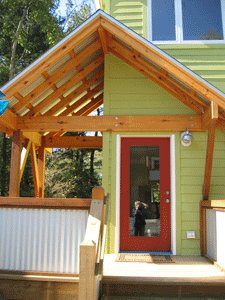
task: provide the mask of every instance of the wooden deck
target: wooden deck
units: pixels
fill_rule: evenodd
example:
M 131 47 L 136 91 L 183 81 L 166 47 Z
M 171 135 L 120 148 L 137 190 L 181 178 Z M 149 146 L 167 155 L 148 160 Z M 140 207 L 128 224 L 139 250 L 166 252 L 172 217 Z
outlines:
M 122 299 L 154 299 L 154 297 L 164 297 L 164 299 L 183 299 L 187 298 L 192 299 L 201 297 L 213 299 L 214 295 L 218 299 L 225 299 L 225 273 L 207 259 L 200 256 L 173 256 L 174 263 L 163 264 L 145 263 L 115 262 L 116 256 L 114 255 L 105 255 L 104 262 L 103 278 L 102 295 L 103 295 L 102 299 Z

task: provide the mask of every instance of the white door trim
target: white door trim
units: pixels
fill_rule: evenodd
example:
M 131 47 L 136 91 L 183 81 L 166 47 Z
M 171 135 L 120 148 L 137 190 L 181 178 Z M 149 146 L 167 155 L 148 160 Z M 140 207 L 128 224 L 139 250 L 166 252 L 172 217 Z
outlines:
M 171 251 L 173 255 L 176 255 L 176 173 L 176 169 L 175 162 L 176 164 L 175 145 L 175 134 L 169 135 L 123 135 L 117 134 L 116 137 L 116 218 L 115 241 L 115 254 L 119 253 L 120 249 L 120 180 L 121 182 L 120 173 L 120 168 L 121 146 L 121 138 L 129 138 L 140 137 L 151 138 L 155 137 L 159 138 L 168 137 L 170 138 L 170 172 L 171 178 L 170 182 L 171 186 Z

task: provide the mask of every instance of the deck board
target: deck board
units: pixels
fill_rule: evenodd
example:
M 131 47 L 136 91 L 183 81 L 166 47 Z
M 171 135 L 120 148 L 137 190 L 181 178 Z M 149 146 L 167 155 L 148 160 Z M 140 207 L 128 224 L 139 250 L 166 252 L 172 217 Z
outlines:
M 176 283 L 180 282 L 185 283 L 190 283 L 192 282 L 196 284 L 201 283 L 214 282 L 223 284 L 225 287 L 225 273 L 220 270 L 206 258 L 199 256 L 173 256 L 174 263 L 163 264 L 128 262 L 115 262 L 116 256 L 112 254 L 107 254 L 109 255 L 105 255 L 103 272 L 104 282 L 116 280 L 125 282 L 126 281 L 146 281 L 153 282 L 162 284 L 162 282 L 169 283 L 167 282 L 173 283 L 172 282 Z
M 158 299 L 203 299 L 208 300 L 217 299 L 225 300 L 225 273 L 207 259 L 199 256 L 173 256 L 174 263 L 155 263 L 115 262 L 116 255 L 105 255 L 103 272 L 102 293 L 101 300 L 127 299 L 131 300 Z

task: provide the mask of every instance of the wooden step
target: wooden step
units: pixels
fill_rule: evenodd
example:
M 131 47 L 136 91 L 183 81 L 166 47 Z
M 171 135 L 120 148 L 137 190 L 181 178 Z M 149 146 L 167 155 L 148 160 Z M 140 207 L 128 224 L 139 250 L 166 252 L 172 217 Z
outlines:
M 107 299 L 128 299 L 132 300 L 151 299 L 163 297 L 163 299 L 180 299 L 182 296 L 182 299 L 189 298 L 194 299 L 194 297 L 205 299 L 215 297 L 215 299 L 225 299 L 225 282 L 219 281 L 213 281 L 203 280 L 195 282 L 170 281 L 160 278 L 162 280 L 152 280 L 150 281 L 131 278 L 130 280 L 123 278 L 123 280 L 113 277 L 115 278 L 103 278 L 101 290 L 102 299 L 106 300 Z
M 207 300 L 207 298 L 225 300 L 225 274 L 208 260 L 206 258 L 198 256 L 173 256 L 173 263 L 146 263 L 118 262 L 115 255 L 105 255 L 104 264 L 104 268 L 102 284 L 102 299 L 117 300 L 124 299 L 135 300 L 160 298 L 172 300 L 173 299 L 186 299 L 184 298 L 194 299 L 194 298 Z

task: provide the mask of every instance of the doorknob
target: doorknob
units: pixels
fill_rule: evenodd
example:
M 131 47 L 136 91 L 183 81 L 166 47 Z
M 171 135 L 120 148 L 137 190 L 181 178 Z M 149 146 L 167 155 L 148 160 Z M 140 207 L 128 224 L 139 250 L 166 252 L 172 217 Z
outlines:
M 166 201 L 166 203 L 170 203 L 170 199 L 167 198 Z

